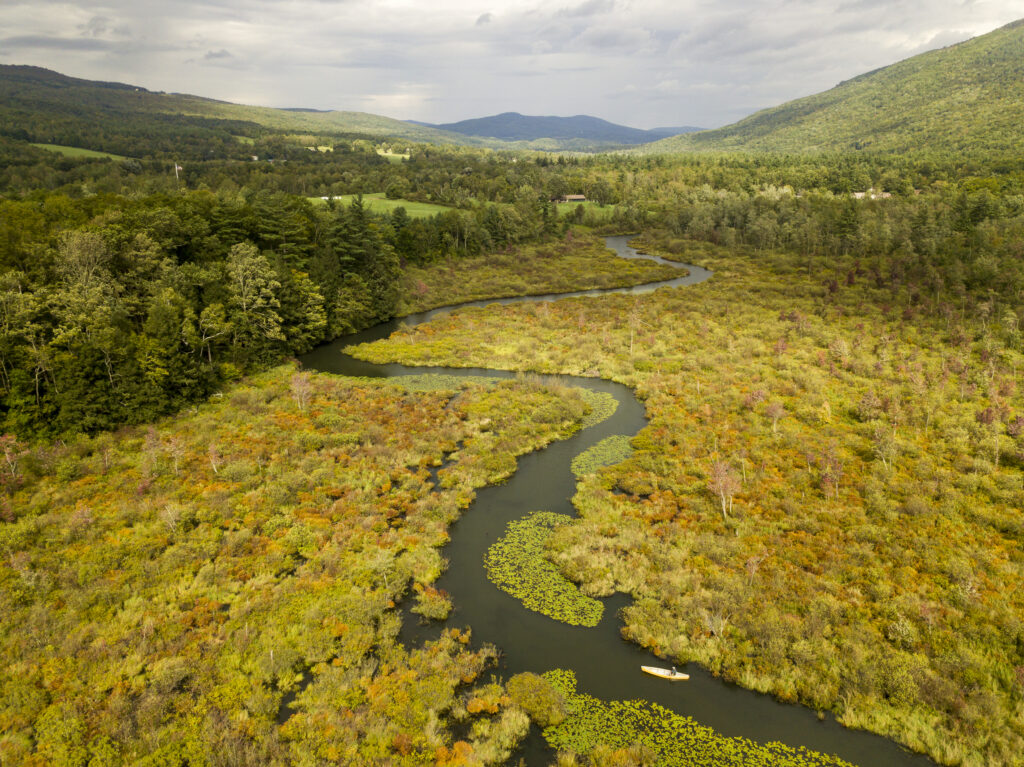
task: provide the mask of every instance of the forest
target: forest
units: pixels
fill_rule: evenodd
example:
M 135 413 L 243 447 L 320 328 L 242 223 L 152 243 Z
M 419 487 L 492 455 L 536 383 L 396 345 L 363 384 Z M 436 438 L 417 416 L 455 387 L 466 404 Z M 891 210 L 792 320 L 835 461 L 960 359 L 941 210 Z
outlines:
M 501 648 L 478 644 L 435 582 L 445 565 L 441 547 L 478 488 L 510 476 L 516 457 L 575 431 L 593 406 L 577 392 L 528 380 L 470 385 L 443 379 L 386 384 L 302 372 L 292 359 L 323 343 L 398 315 L 475 299 L 635 284 L 665 279 L 674 269 L 612 258 L 598 236 L 636 232 L 638 248 L 714 271 L 710 283 L 651 294 L 567 300 L 544 306 L 467 308 L 355 351 L 370 360 L 610 377 L 636 389 L 651 422 L 631 443 L 613 442 L 577 465 L 576 521 L 529 529 L 531 552 L 592 600 L 620 591 L 635 599 L 623 615 L 623 636 L 674 663 L 697 663 L 724 678 L 887 736 L 944 764 L 1012 765 L 1024 748 L 1024 605 L 1021 601 L 1024 405 L 1018 377 L 1024 361 L 1024 161 L 1017 153 L 562 155 L 425 144 L 335 133 L 300 135 L 193 121 L 167 130 L 196 151 L 171 156 L 164 139 L 107 148 L 125 159 L 66 157 L 28 143 L 82 145 L 41 121 L 28 136 L 6 129 L 0 137 L 0 615 L 0 761 L 13 764 L 499 764 L 534 725 L 544 728 L 559 763 L 605 765 L 655 760 L 630 730 L 604 742 L 573 727 L 615 708 L 575 693 L 570 671 L 501 680 L 492 673 Z M 359 196 L 380 193 L 397 202 L 443 205 L 435 215 L 371 212 Z M 446 620 L 435 641 L 407 647 L 398 639 L 403 620 Z M 591 206 L 559 211 L 555 198 L 585 193 Z

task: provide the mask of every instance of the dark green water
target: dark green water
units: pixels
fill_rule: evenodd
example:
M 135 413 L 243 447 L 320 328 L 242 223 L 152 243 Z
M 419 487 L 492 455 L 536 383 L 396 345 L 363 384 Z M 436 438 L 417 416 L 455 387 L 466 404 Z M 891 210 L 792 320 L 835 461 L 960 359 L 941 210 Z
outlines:
M 475 501 L 451 530 L 451 542 L 443 552 L 450 566 L 437 585 L 450 593 L 456 608 L 447 623 L 472 627 L 475 642 L 491 642 L 502 650 L 500 674 L 505 678 L 523 671 L 542 672 L 559 667 L 575 671 L 579 691 L 607 700 L 643 699 L 658 703 L 729 736 L 742 736 L 758 742 L 777 741 L 836 755 L 862 767 L 889 765 L 932 765 L 931 761 L 879 736 L 843 728 L 830 717 L 820 720 L 813 711 L 729 684 L 692 665 L 684 669 L 692 676 L 688 682 L 667 683 L 641 673 L 641 664 L 666 665 L 664 661 L 620 638 L 618 612 L 630 599 L 622 594 L 605 600 L 605 615 L 597 628 L 572 627 L 528 610 L 488 581 L 482 562 L 488 547 L 504 534 L 507 523 L 533 511 L 550 511 L 576 516 L 571 500 L 576 484 L 569 466 L 573 457 L 610 435 L 635 435 L 646 423 L 644 408 L 629 388 L 607 380 L 569 376 L 548 376 L 550 380 L 612 394 L 620 404 L 613 417 L 570 438 L 519 459 L 517 471 L 507 483 L 479 490 Z M 449 307 L 386 323 L 320 347 L 300 360 L 308 368 L 346 375 L 385 377 L 434 372 L 452 375 L 515 377 L 515 373 L 496 370 L 376 365 L 356 360 L 340 350 L 346 346 L 386 337 L 403 325 L 416 325 L 459 307 Z M 687 275 L 673 280 L 631 288 L 473 302 L 469 306 L 545 301 L 610 293 L 642 293 L 700 283 L 712 275 L 706 270 L 686 264 Z M 553 755 L 535 728 L 516 758 L 523 757 L 528 765 L 550 764 Z M 437 628 L 422 628 L 407 619 L 402 638 L 410 644 L 437 634 Z M 624 258 L 644 258 L 627 245 L 627 237 L 610 237 L 607 245 Z

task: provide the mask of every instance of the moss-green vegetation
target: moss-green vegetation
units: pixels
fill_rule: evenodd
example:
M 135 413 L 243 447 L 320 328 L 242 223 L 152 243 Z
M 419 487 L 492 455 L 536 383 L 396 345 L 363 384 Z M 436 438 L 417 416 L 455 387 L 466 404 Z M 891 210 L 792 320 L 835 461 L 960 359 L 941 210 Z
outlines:
M 701 262 L 716 272 L 710 283 L 636 298 L 627 296 L 468 310 L 398 334 L 366 351 L 375 357 L 422 364 L 489 365 L 547 372 L 596 373 L 634 385 L 645 402 L 651 423 L 633 440 L 634 456 L 581 481 L 575 501 L 581 520 L 554 528 L 547 552 L 563 573 L 593 596 L 627 590 L 637 599 L 624 613 L 626 637 L 678 662 L 694 661 L 742 685 L 833 712 L 847 725 L 877 731 L 950 764 L 1014 764 L 1024 747 L 1024 730 L 1017 716 L 1024 616 L 1024 566 L 1019 556 L 1024 489 L 1024 401 L 1018 377 L 1024 363 L 1012 296 L 956 311 L 944 303 L 839 253 L 830 258 L 824 283 L 820 263 L 805 254 L 703 247 Z M 1002 279 L 1014 284 L 1013 262 L 1008 260 Z M 655 251 L 664 237 L 649 237 L 642 244 Z
M 566 716 L 562 722 L 543 728 L 544 737 L 552 747 L 561 750 L 559 765 L 576 764 L 575 754 L 602 754 L 613 764 L 655 764 L 666 767 L 823 767 L 851 767 L 848 763 L 836 757 L 778 743 L 759 744 L 743 738 L 727 738 L 685 716 L 678 715 L 656 704 L 641 700 L 605 701 L 576 691 L 576 679 L 572 671 L 554 670 L 542 675 L 561 696 Z
M 571 464 L 572 471 L 578 478 L 594 472 L 599 468 L 617 463 L 631 456 L 633 452 L 629 435 L 613 435 L 602 440 L 574 458 Z
M 572 522 L 571 517 L 549 512 L 535 512 L 508 524 L 506 534 L 490 547 L 484 559 L 488 578 L 502 590 L 520 600 L 526 608 L 571 625 L 595 626 L 600 622 L 604 606 L 597 600 L 584 596 L 576 586 L 567 580 L 545 556 L 545 545 L 554 528 Z
M 33 143 L 32 146 L 61 154 L 68 157 L 81 158 L 90 158 L 120 160 L 126 160 L 124 156 L 77 147 L 67 146 L 54 144 L 38 143 Z
M 241 383 L 191 414 L 155 425 L 32 450 L 4 437 L 0 534 L 0 762 L 6 765 L 289 763 L 362 763 L 441 764 L 459 759 L 500 764 L 526 731 L 526 717 L 495 684 L 474 682 L 495 657 L 493 648 L 473 648 L 468 630 L 447 629 L 438 641 L 407 649 L 396 641 L 400 620 L 397 603 L 415 597 L 414 612 L 440 619 L 451 605 L 431 584 L 445 566 L 438 548 L 448 541 L 447 528 L 485 481 L 508 476 L 517 455 L 572 432 L 586 406 L 572 390 L 549 391 L 531 381 L 460 381 L 445 389 L 309 375 L 284 367 Z M 434 484 L 428 467 L 444 462 L 441 481 Z M 455 722 L 466 734 L 456 741 L 449 728 Z
M 406 270 L 403 280 L 403 298 L 397 310 L 400 315 L 468 301 L 509 296 L 569 292 L 599 288 L 622 287 L 679 277 L 679 269 L 646 261 L 627 260 L 615 256 L 598 237 L 570 232 L 562 241 L 535 245 L 523 246 L 470 259 L 448 260 Z

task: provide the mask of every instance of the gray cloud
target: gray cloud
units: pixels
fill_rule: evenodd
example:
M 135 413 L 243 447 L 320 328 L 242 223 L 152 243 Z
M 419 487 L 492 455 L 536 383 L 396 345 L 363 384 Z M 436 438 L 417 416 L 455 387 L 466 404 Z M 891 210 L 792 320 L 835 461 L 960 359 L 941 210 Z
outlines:
M 84 36 L 99 37 L 113 31 L 111 25 L 111 20 L 104 16 L 94 16 L 87 22 L 78 26 Z
M 641 127 L 678 124 L 721 125 L 763 107 L 825 89 L 865 71 L 990 30 L 1022 14 L 1018 0 L 767 0 L 484 0 L 446 0 L 445 4 L 396 4 L 387 0 L 92 0 L 2 0 L 0 26 L 10 36 L 0 42 L 5 62 L 41 65 L 79 77 L 128 82 L 155 90 L 184 91 L 244 103 L 362 110 L 441 123 L 508 110 L 538 114 L 590 114 Z
M 586 0 L 575 7 L 560 9 L 559 15 L 571 17 L 586 17 L 609 12 L 613 10 L 615 5 L 614 0 Z
M 103 51 L 112 50 L 121 46 L 116 42 L 86 38 L 71 38 L 51 37 L 39 35 L 26 35 L 0 39 L 0 45 L 13 49 L 46 49 L 68 51 Z

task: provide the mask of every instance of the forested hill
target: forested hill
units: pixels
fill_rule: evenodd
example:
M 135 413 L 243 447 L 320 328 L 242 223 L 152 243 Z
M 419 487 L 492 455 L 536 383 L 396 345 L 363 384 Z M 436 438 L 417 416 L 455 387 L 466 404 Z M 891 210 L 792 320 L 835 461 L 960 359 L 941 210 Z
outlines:
M 581 115 L 569 117 L 524 115 L 514 112 L 507 112 L 502 114 L 450 123 L 430 126 L 438 129 L 470 136 L 491 137 L 509 141 L 534 141 L 542 139 L 563 140 L 584 140 L 589 142 L 627 145 L 644 143 L 669 136 L 700 130 L 694 127 L 660 128 L 645 130 L 616 124 L 596 117 Z
M 642 151 L 666 152 L 737 149 L 793 152 L 863 150 L 902 152 L 922 149 L 950 152 L 1011 152 L 1024 147 L 1020 126 L 1024 123 L 1024 18 L 983 36 L 942 49 L 928 52 L 844 82 L 829 91 L 764 110 L 728 127 L 667 139 L 645 147 Z
M 272 133 L 293 133 L 322 135 L 354 135 L 396 138 L 420 142 L 456 144 L 482 143 L 456 133 L 445 133 L 435 129 L 362 112 L 340 111 L 321 112 L 246 106 L 190 95 L 159 93 L 131 85 L 83 80 L 36 67 L 0 65 L 0 136 L 43 143 L 73 146 L 133 157 L 167 156 L 182 159 L 247 157 L 250 153 L 248 141 Z

